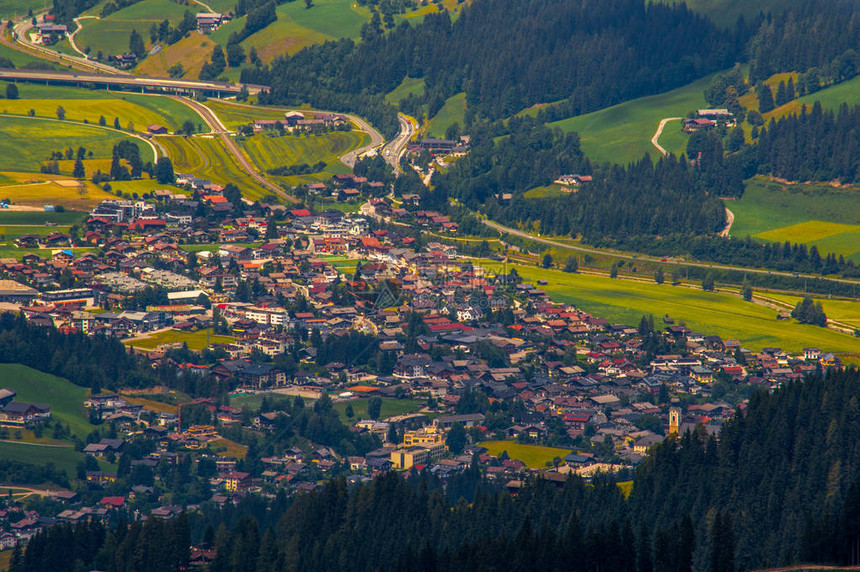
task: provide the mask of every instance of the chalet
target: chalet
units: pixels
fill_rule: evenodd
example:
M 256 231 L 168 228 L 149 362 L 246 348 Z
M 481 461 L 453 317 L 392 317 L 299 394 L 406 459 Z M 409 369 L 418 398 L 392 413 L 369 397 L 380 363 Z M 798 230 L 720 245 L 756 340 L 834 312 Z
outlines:
M 203 34 L 207 34 L 219 28 L 225 18 L 219 13 L 196 13 L 197 31 Z
M 716 121 L 710 119 L 698 118 L 691 119 L 685 119 L 683 122 L 683 131 L 687 133 L 691 133 L 708 130 L 715 128 L 717 125 Z
M 168 129 L 164 126 L 157 124 L 150 124 L 147 128 L 147 132 L 152 135 L 164 135 L 168 133 Z

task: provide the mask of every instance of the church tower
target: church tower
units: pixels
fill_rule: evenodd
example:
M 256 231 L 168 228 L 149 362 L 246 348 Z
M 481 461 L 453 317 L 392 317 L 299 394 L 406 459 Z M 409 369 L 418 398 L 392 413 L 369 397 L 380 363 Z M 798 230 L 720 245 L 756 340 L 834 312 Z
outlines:
M 669 434 L 677 434 L 679 433 L 681 417 L 681 409 L 676 407 L 672 407 L 669 411 Z

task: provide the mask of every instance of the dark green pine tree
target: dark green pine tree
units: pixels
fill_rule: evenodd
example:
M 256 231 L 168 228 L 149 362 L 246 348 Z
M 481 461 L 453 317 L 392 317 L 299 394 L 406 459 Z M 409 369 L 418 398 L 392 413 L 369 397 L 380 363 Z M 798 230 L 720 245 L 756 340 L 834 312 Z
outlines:
M 647 526 L 643 523 L 640 529 L 639 540 L 638 538 L 636 572 L 654 572 L 652 546 L 651 547 L 650 535 Z

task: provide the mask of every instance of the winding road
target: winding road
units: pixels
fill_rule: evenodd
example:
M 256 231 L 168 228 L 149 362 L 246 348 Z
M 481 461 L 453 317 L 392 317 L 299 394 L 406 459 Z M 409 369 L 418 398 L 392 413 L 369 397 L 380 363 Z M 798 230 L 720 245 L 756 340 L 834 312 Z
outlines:
M 401 174 L 400 163 L 400 159 L 404 152 L 416 129 L 409 118 L 402 114 L 398 114 L 398 119 L 400 126 L 400 131 L 397 137 L 386 145 L 383 149 L 383 157 L 387 163 L 393 167 L 396 175 Z
M 661 120 L 654 135 L 651 139 L 652 145 L 664 156 L 669 153 L 659 144 L 658 140 L 663 131 L 666 124 L 670 121 L 674 121 L 681 120 L 681 117 L 674 117 L 672 118 L 665 118 Z
M 207 107 L 189 98 L 172 96 L 172 98 L 190 107 L 199 114 L 214 133 L 218 135 L 226 148 L 234 158 L 239 166 L 254 180 L 263 186 L 271 190 L 277 195 L 292 203 L 299 203 L 298 199 L 287 193 L 281 188 L 264 177 L 257 171 L 231 137 L 229 131 L 217 115 Z

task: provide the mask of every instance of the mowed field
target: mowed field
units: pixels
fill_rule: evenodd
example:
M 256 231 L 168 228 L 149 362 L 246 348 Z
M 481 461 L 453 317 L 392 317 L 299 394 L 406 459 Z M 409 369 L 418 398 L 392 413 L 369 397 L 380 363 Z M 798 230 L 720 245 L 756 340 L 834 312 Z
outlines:
M 0 170 L 30 171 L 39 172 L 43 163 L 54 151 L 64 151 L 70 147 L 76 150 L 82 146 L 93 153 L 93 159 L 110 158 L 113 146 L 121 140 L 131 140 L 139 146 L 141 159 L 145 162 L 154 160 L 151 148 L 136 138 L 108 129 L 101 128 L 97 126 L 58 121 L 54 119 L 44 119 L 6 116 L 0 122 Z
M 209 165 L 209 160 L 195 144 L 194 139 L 177 136 L 175 137 L 158 137 L 157 142 L 167 153 L 173 164 L 175 171 L 185 174 L 194 174 Z
M 465 110 L 466 110 L 466 93 L 459 93 L 447 99 L 443 106 L 436 115 L 430 121 L 428 126 L 427 135 L 431 137 L 444 138 L 448 127 L 457 122 L 462 129 L 463 127 Z
M 207 332 L 209 344 L 216 343 L 227 344 L 235 342 L 236 338 L 231 336 L 215 335 L 210 329 L 193 332 L 184 332 L 177 330 L 170 330 L 158 333 L 146 338 L 123 341 L 127 345 L 144 349 L 153 349 L 162 344 L 183 343 L 187 344 L 188 348 L 194 350 L 201 350 L 207 347 Z
M 198 77 L 204 63 L 210 60 L 217 41 L 193 30 L 187 37 L 172 45 L 165 47 L 157 53 L 144 59 L 134 70 L 135 74 L 147 76 L 167 77 L 169 69 L 177 63 L 181 63 L 185 72 L 183 77 L 193 79 Z
M 419 78 L 415 79 L 406 77 L 400 85 L 385 96 L 386 101 L 393 104 L 399 104 L 400 101 L 410 95 L 419 96 L 423 94 L 425 87 L 425 82 L 423 78 Z
M 650 314 L 658 318 L 668 314 L 678 323 L 682 322 L 695 331 L 741 341 L 745 347 L 756 350 L 769 346 L 780 347 L 787 351 L 798 352 L 809 346 L 825 348 L 855 361 L 860 357 L 860 338 L 813 326 L 776 320 L 776 310 L 746 302 L 734 293 L 709 293 L 700 290 L 650 282 L 637 282 L 590 275 L 574 274 L 522 265 L 480 261 L 490 272 L 507 271 L 514 267 L 526 281 L 546 280 L 548 284 L 542 287 L 553 300 L 571 304 L 602 317 L 614 323 L 637 324 L 642 316 Z
M 44 8 L 45 4 L 44 0 L 3 0 L 0 3 L 0 18 L 6 19 L 26 15 L 29 9 L 35 10 Z
M 823 253 L 831 252 L 849 257 L 856 262 L 860 261 L 860 188 L 839 188 L 824 184 L 787 184 L 769 180 L 760 176 L 748 181 L 744 195 L 740 200 L 725 202 L 736 217 L 730 235 L 737 237 L 751 236 L 762 240 L 800 242 L 815 246 Z
M 235 130 L 256 120 L 283 120 L 285 115 L 286 109 L 235 104 L 228 103 L 228 102 L 211 99 L 202 104 L 211 109 L 228 129 Z
M 105 55 L 118 55 L 129 51 L 129 41 L 132 30 L 137 30 L 149 50 L 150 46 L 149 31 L 153 23 L 158 24 L 166 18 L 174 25 L 181 20 L 186 10 L 195 13 L 200 6 L 184 6 L 170 0 L 143 0 L 100 19 L 83 19 L 81 29 L 75 36 L 76 45 L 83 50 L 89 48 L 91 54 L 96 54 L 100 51 Z M 86 13 L 98 16 L 101 9 L 101 4 Z
M 860 75 L 849 80 L 799 98 L 779 107 L 764 115 L 765 119 L 776 118 L 795 113 L 800 113 L 802 105 L 806 105 L 807 109 L 811 108 L 818 101 L 824 109 L 837 110 L 844 103 L 851 107 L 860 104 Z
M 575 131 L 580 134 L 582 149 L 588 157 L 596 161 L 626 164 L 639 160 L 647 153 L 656 159 L 658 152 L 650 143 L 661 119 L 671 117 L 684 117 L 688 111 L 706 107 L 703 91 L 710 83 L 712 75 L 666 93 L 637 99 L 591 113 L 550 123 L 550 127 L 558 127 L 566 132 Z M 668 135 L 671 130 L 681 131 L 680 122 L 669 122 L 659 142 L 670 152 L 679 153 L 685 149 L 685 137 Z
M 242 141 L 242 146 L 253 161 L 261 171 L 281 166 L 288 166 L 304 164 L 312 165 L 320 161 L 325 162 L 327 166 L 323 171 L 307 175 L 272 178 L 290 185 L 294 185 L 327 180 L 334 174 L 351 172 L 340 160 L 340 156 L 369 142 L 369 137 L 362 132 L 352 131 L 350 132 L 333 132 L 317 135 L 288 135 L 280 136 L 264 133 L 257 134 Z
M 498 440 L 479 442 L 479 445 L 487 449 L 488 454 L 495 456 L 499 456 L 503 451 L 507 452 L 508 457 L 521 461 L 529 468 L 541 468 L 546 467 L 547 462 L 551 463 L 555 457 L 563 458 L 573 450 L 533 445 L 521 444 L 514 441 Z
M 272 194 L 271 190 L 261 185 L 249 177 L 235 161 L 233 157 L 222 144 L 219 138 L 211 137 L 194 137 L 193 143 L 209 161 L 208 165 L 200 170 L 197 175 L 223 185 L 232 183 L 239 187 L 244 197 L 253 200 Z
M 89 422 L 87 413 L 83 403 L 89 393 L 88 389 L 77 386 L 65 379 L 41 372 L 19 364 L 0 364 L 0 386 L 11 389 L 17 393 L 15 400 L 27 403 L 36 402 L 45 403 L 51 406 L 52 419 L 69 425 L 73 433 L 82 439 L 95 428 Z
M 77 182 L 63 176 L 32 173 L 3 172 L 4 177 L 11 179 L 15 182 L 0 185 L 0 198 L 10 200 L 13 204 L 34 207 L 41 207 L 47 204 L 60 205 L 68 209 L 77 210 L 88 210 L 102 200 L 114 197 L 89 181 L 84 182 L 85 187 L 82 195 Z M 53 213 L 35 212 L 32 216 L 37 220 L 36 224 L 42 223 L 46 220 L 52 220 Z M 15 215 L 26 215 L 30 217 L 30 213 L 23 213 L 1 212 L 0 217 L 0 224 Z M 31 224 L 7 222 L 4 224 Z
M 0 99 L 0 111 L 5 114 L 27 116 L 32 109 L 37 117 L 56 118 L 57 107 L 63 107 L 66 120 L 83 122 L 98 125 L 100 118 L 105 117 L 107 127 L 113 127 L 117 118 L 122 129 L 126 130 L 130 122 L 136 131 L 144 132 L 149 124 L 160 124 L 172 131 L 178 129 L 187 119 L 206 128 L 201 118 L 190 107 L 165 96 L 136 94 L 112 91 L 27 84 L 19 84 L 20 98 L 16 100 Z M 0 90 L 5 90 L 5 83 L 0 81 Z

